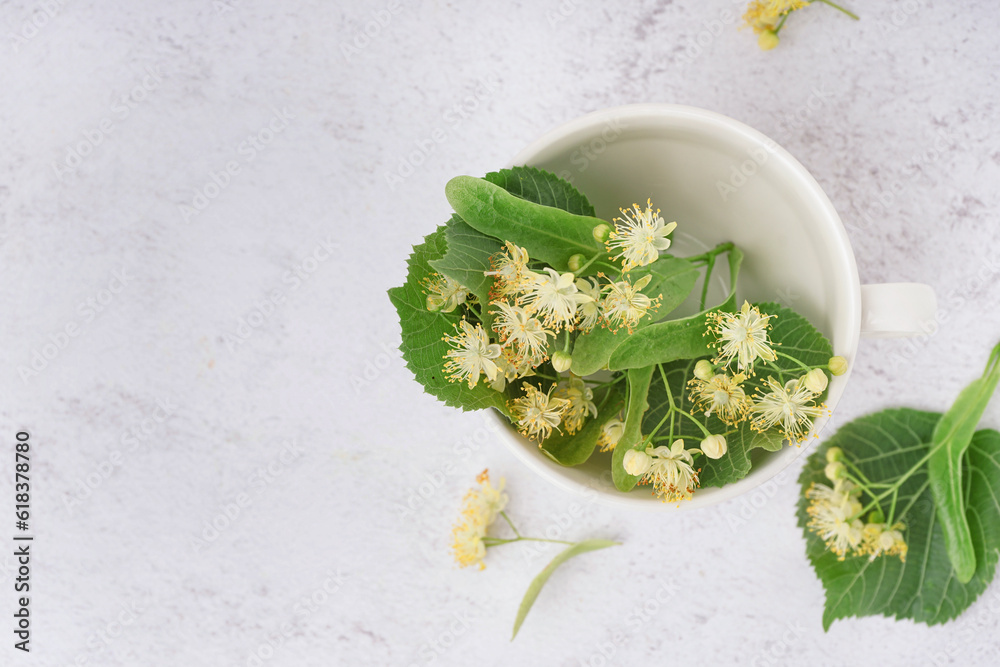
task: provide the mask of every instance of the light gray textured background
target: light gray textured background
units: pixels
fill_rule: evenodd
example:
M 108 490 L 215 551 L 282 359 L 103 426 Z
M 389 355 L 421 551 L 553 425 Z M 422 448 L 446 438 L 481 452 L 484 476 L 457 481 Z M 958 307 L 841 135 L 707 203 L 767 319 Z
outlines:
M 537 479 L 504 449 L 481 415 L 458 413 L 425 396 L 397 356 L 398 327 L 384 290 L 402 281 L 408 248 L 450 214 L 442 188 L 451 175 L 494 170 L 542 132 L 588 111 L 631 102 L 675 102 L 703 107 L 738 118 L 774 138 L 805 164 L 826 190 L 849 227 L 863 281 L 924 280 L 938 289 L 942 324 L 917 343 L 864 341 L 838 423 L 883 406 L 943 407 L 976 372 L 1000 334 L 997 213 L 1000 154 L 999 10 L 993 1 L 847 2 L 864 16 L 858 24 L 821 5 L 793 16 L 778 50 L 764 54 L 734 20 L 742 6 L 729 0 L 637 2 L 241 2 L 43 0 L 5 3 L 2 10 L 0 122 L 2 433 L 1 515 L 10 511 L 13 432 L 27 427 L 34 441 L 34 665 L 309 665 L 998 664 L 999 584 L 958 623 L 934 628 L 877 618 L 837 622 L 826 635 L 821 630 L 822 589 L 806 561 L 793 514 L 798 466 L 755 495 L 685 515 L 632 514 L 587 503 L 577 519 L 563 519 L 576 499 Z M 520 594 L 550 555 L 516 545 L 492 552 L 485 572 L 455 570 L 447 551 L 450 523 L 474 475 L 485 467 L 507 478 L 512 511 L 527 532 L 620 538 L 626 545 L 575 559 L 550 582 L 515 644 L 507 639 Z M 30 664 L 10 647 L 12 556 L 0 556 L 0 664 Z

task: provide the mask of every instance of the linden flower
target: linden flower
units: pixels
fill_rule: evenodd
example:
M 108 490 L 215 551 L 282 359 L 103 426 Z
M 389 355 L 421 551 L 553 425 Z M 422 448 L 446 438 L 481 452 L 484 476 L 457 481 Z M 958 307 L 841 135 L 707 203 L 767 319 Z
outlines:
M 508 348 L 502 348 L 501 354 L 496 360 L 498 371 L 496 378 L 491 383 L 490 387 L 496 391 L 502 392 L 506 387 L 507 382 L 535 374 L 529 358 L 523 356 L 519 356 L 512 350 Z
M 810 530 L 820 536 L 826 543 L 827 548 L 838 556 L 838 560 L 843 560 L 848 551 L 857 549 L 861 545 L 864 535 L 864 524 L 856 517 L 862 510 L 861 504 L 855 497 L 856 491 L 850 482 L 838 482 L 837 487 L 831 488 L 821 484 L 812 484 L 805 495 L 810 501 L 807 512 L 811 518 L 807 525 Z
M 553 428 L 557 428 L 561 421 L 563 413 L 568 406 L 568 402 L 564 399 L 553 397 L 552 393 L 557 385 L 552 385 L 547 392 L 543 392 L 541 388 L 528 384 L 524 384 L 525 396 L 510 401 L 510 411 L 518 426 L 519 431 L 525 436 L 536 440 L 539 444 L 550 435 Z
M 539 320 L 530 316 L 524 309 L 518 306 L 513 306 L 501 301 L 491 303 L 498 309 L 493 311 L 495 319 L 493 328 L 499 335 L 504 347 L 513 346 L 516 357 L 526 359 L 531 366 L 537 366 L 547 358 L 546 349 L 549 334 L 554 336 L 554 332 L 545 329 Z
M 503 477 L 495 488 L 490 482 L 488 470 L 484 470 L 477 478 L 480 488 L 473 488 L 465 495 L 461 516 L 452 531 L 452 551 L 457 563 L 462 567 L 478 565 L 480 570 L 485 567 L 484 559 L 486 548 L 483 539 L 489 526 L 493 523 L 506 506 L 509 497 L 503 492 L 505 481 Z
M 698 474 L 693 468 L 693 452 L 698 450 L 685 450 L 683 439 L 678 439 L 670 447 L 661 446 L 644 450 L 651 459 L 649 468 L 640 480 L 640 484 L 653 484 L 655 494 L 661 496 L 664 502 L 677 502 L 691 498 L 699 483 Z
M 767 332 L 770 320 L 773 316 L 761 314 L 757 307 L 751 307 L 749 302 L 745 301 L 739 313 L 712 312 L 707 316 L 714 322 L 709 327 L 709 332 L 714 333 L 718 339 L 717 347 L 718 353 L 715 363 L 728 366 L 733 359 L 737 360 L 738 371 L 746 371 L 752 374 L 754 362 L 759 358 L 768 361 L 774 361 L 777 357 L 776 353 L 771 349 Z
M 649 310 L 656 307 L 659 302 L 659 297 L 652 299 L 640 291 L 649 284 L 652 276 L 648 275 L 639 279 L 634 285 L 625 280 L 610 283 L 603 288 L 606 294 L 601 306 L 604 317 L 612 331 L 616 331 L 623 325 L 631 333 L 639 321 L 646 316 Z
M 562 420 L 567 432 L 571 435 L 580 430 L 588 414 L 593 417 L 597 417 L 597 408 L 593 400 L 593 392 L 580 377 L 571 374 L 568 379 L 560 381 L 556 386 L 553 396 L 557 399 L 565 400 L 567 404 L 562 416 Z
M 579 320 L 577 328 L 584 332 L 590 331 L 596 326 L 600 319 L 601 311 L 599 302 L 601 297 L 601 288 L 597 279 L 585 277 L 576 280 L 576 285 L 580 293 L 590 297 L 590 300 L 582 303 L 578 306 L 578 316 Z
M 579 305 L 593 300 L 593 298 L 579 291 L 573 273 L 569 272 L 561 274 L 549 267 L 545 267 L 545 274 L 535 274 L 534 282 L 527 290 L 524 300 L 525 308 L 528 312 L 541 314 L 545 326 L 552 326 L 557 332 L 563 327 L 572 328 Z
M 692 389 L 691 400 L 695 402 L 696 410 L 704 410 L 706 417 L 714 414 L 723 422 L 730 425 L 734 425 L 742 421 L 746 416 L 751 404 L 751 400 L 740 385 L 747 377 L 741 373 L 731 377 L 724 374 L 717 374 L 706 380 L 695 378 L 689 381 L 689 385 Z
M 491 383 L 497 378 L 498 367 L 495 361 L 501 354 L 501 345 L 490 343 L 486 331 L 478 324 L 473 326 L 463 319 L 455 326 L 462 331 L 456 335 L 443 336 L 443 339 L 455 348 L 447 352 L 445 356 L 447 360 L 443 367 L 450 381 L 466 381 L 471 389 L 477 384 L 481 375 L 485 375 Z
M 498 297 L 521 293 L 532 283 L 532 273 L 527 270 L 528 254 L 526 250 L 508 241 L 505 245 L 505 250 L 490 257 L 491 271 L 485 271 L 483 275 L 495 277 L 492 293 Z
M 598 439 L 597 443 L 600 447 L 600 451 L 605 452 L 613 450 L 623 434 L 625 425 L 619 417 L 615 417 L 604 424 Z
M 451 548 L 455 559 L 459 566 L 464 568 L 473 565 L 478 565 L 480 570 L 485 568 L 484 558 L 486 553 L 486 548 L 482 540 L 485 533 L 484 528 L 474 521 L 463 517 L 454 527 L 452 533 L 452 543 Z
M 862 546 L 857 550 L 859 555 L 870 554 L 870 561 L 881 555 L 899 556 L 901 561 L 905 563 L 908 548 L 901 532 L 906 526 L 900 522 L 890 526 L 884 523 L 870 523 L 864 526 Z
M 782 17 L 809 4 L 806 0 L 754 0 L 748 7 L 743 17 L 746 26 L 750 27 L 758 34 L 764 31 L 769 31 L 773 29 Z
M 470 294 L 468 289 L 448 276 L 433 273 L 423 280 L 423 285 L 429 293 L 426 298 L 426 307 L 428 311 L 436 311 L 444 313 L 452 312 L 460 305 L 465 303 Z
M 665 225 L 659 209 L 653 211 L 651 200 L 647 200 L 647 206 L 645 210 L 640 209 L 638 204 L 633 204 L 633 210 L 619 209 L 623 217 L 614 219 L 615 229 L 611 231 L 606 246 L 610 254 L 616 249 L 621 251 L 615 258 L 622 258 L 623 271 L 628 271 L 633 267 L 647 265 L 657 260 L 660 252 L 668 249 L 672 241 L 667 237 L 677 226 L 676 221 Z
M 776 426 L 780 428 L 786 437 L 799 443 L 803 442 L 812 427 L 813 419 L 823 416 L 826 410 L 824 405 L 817 406 L 812 404 L 815 394 L 808 389 L 800 379 L 790 380 L 783 386 L 770 376 L 765 383 L 769 391 L 765 394 L 758 394 L 750 410 L 752 416 L 751 427 L 760 433 Z

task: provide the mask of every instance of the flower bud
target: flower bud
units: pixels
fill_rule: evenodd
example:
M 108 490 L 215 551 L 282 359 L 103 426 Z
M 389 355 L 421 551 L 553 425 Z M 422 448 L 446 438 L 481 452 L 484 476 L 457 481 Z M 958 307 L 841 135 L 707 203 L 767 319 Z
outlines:
M 643 451 L 635 450 L 630 450 L 625 453 L 623 460 L 623 467 L 628 474 L 635 476 L 642 476 L 650 469 L 652 462 L 651 457 Z
M 700 448 L 705 455 L 711 459 L 718 459 L 725 455 L 727 451 L 727 445 L 725 437 L 721 435 L 711 435 L 702 440 Z
M 610 235 L 611 229 L 609 225 L 601 223 L 593 228 L 593 236 L 598 242 L 603 244 L 606 243 Z
M 838 447 L 830 447 L 826 452 L 825 456 L 828 463 L 838 462 L 843 460 L 844 456 L 842 449 Z
M 848 368 L 847 360 L 841 356 L 834 356 L 829 359 L 828 364 L 828 368 L 834 376 L 839 376 L 844 374 Z
M 803 378 L 805 387 L 815 394 L 821 394 L 827 387 L 828 383 L 828 379 L 825 372 L 821 369 L 817 368 L 809 371 Z
M 711 362 L 705 359 L 697 361 L 694 371 L 694 375 L 699 379 L 708 382 L 714 375 L 714 368 Z
M 574 272 L 578 271 L 585 262 L 585 257 L 581 254 L 574 254 L 568 259 L 567 263 L 569 270 Z
M 836 461 L 827 464 L 824 471 L 826 477 L 832 481 L 836 481 L 846 477 L 847 473 L 846 467 L 841 461 Z
M 871 524 L 881 524 L 885 522 L 885 517 L 883 513 L 880 508 L 876 508 L 871 511 L 868 516 L 867 522 Z
M 624 431 L 624 422 L 618 418 L 614 418 L 604 424 L 600 438 L 600 442 L 604 445 L 607 450 L 613 449 L 621 437 Z
M 551 355 L 551 362 L 555 370 L 559 372 L 564 372 L 569 370 L 572 364 L 572 357 L 568 352 L 562 351 L 557 351 Z
M 766 51 L 775 48 L 779 43 L 779 38 L 777 33 L 771 30 L 765 30 L 758 36 L 758 45 L 760 49 Z

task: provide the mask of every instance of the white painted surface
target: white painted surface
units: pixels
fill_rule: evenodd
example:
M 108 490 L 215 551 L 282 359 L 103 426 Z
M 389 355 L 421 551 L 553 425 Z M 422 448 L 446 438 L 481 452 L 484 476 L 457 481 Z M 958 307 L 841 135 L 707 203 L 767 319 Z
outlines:
M 563 530 L 570 538 L 615 537 L 626 545 L 575 559 L 549 583 L 515 644 L 507 639 L 520 594 L 547 559 L 517 545 L 492 552 L 484 572 L 456 571 L 446 550 L 450 523 L 466 487 L 482 467 L 507 477 L 513 515 L 534 534 L 559 526 L 575 499 L 534 477 L 487 432 L 481 415 L 456 413 L 423 394 L 394 352 L 399 332 L 384 290 L 402 281 L 408 248 L 449 215 L 442 187 L 451 175 L 494 170 L 543 131 L 588 111 L 630 102 L 672 102 L 705 107 L 739 119 L 777 140 L 810 169 L 847 223 L 863 282 L 926 281 L 937 287 L 943 321 L 937 334 L 917 343 L 865 340 L 837 418 L 841 422 L 886 405 L 942 408 L 979 369 L 1000 332 L 998 230 L 1000 60 L 995 45 L 1000 12 L 993 2 L 854 3 L 865 19 L 857 25 L 823 6 L 791 18 L 780 48 L 765 54 L 734 23 L 734 3 L 679 0 L 659 4 L 405 2 L 366 47 L 346 58 L 342 49 L 387 5 L 375 3 L 65 2 L 5 4 L 0 197 L 2 204 L 2 439 L 28 427 L 35 444 L 34 665 L 248 665 L 257 651 L 265 665 L 599 665 L 602 647 L 617 664 L 928 664 L 937 656 L 961 665 L 996 665 L 1000 604 L 980 601 L 959 624 L 933 628 L 876 618 L 839 622 L 825 635 L 820 628 L 822 590 L 806 561 L 793 514 L 795 469 L 772 492 L 681 515 L 650 516 L 590 505 Z M 22 381 L 16 371 L 72 322 L 80 328 L 38 376 Z M 228 528 L 198 553 L 192 541 L 242 493 L 245 505 Z M 225 344 L 263 298 L 280 300 L 234 351 Z M 287 126 L 255 154 L 239 147 L 277 114 L 287 115 Z M 70 175 L 53 168 L 88 136 L 101 139 Z M 11 558 L 0 556 L 0 615 L 12 614 Z M 291 276 L 329 237 L 338 247 L 298 284 Z M 159 401 L 172 411 L 141 443 L 122 436 L 154 415 Z M 312 610 L 295 604 L 319 592 L 331 576 L 343 578 L 340 588 Z M 186 223 L 179 209 L 207 188 L 213 199 Z M 110 284 L 120 290 L 90 321 L 86 304 Z M 9 454 L 3 455 L 0 506 L 10 521 Z M 421 163 L 392 188 L 386 179 L 412 156 Z M 217 193 L 211 183 L 230 161 L 240 168 Z M 1 664 L 22 663 L 6 629 Z M 98 473 L 113 455 L 117 463 L 106 480 Z M 88 478 L 100 482 L 73 506 Z M 648 604 L 659 608 L 644 620 L 634 614 Z

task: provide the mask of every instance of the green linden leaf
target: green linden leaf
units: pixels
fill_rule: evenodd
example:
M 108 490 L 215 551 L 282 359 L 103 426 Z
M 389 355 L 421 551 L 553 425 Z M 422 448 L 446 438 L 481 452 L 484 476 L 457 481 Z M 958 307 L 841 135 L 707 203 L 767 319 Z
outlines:
M 571 184 L 550 172 L 527 166 L 519 166 L 485 174 L 484 179 L 501 187 L 513 195 L 532 202 L 561 209 L 570 213 L 583 216 L 596 217 L 594 208 L 585 196 Z
M 479 384 L 470 389 L 466 383 L 450 382 L 443 371 L 444 357 L 450 347 L 442 338 L 445 334 L 454 334 L 455 326 L 462 318 L 460 308 L 451 313 L 430 312 L 426 308 L 426 296 L 421 281 L 435 272 L 430 263 L 443 257 L 447 252 L 446 227 L 441 225 L 435 232 L 425 237 L 424 243 L 415 247 L 409 259 L 407 281 L 403 286 L 389 290 L 389 296 L 399 315 L 402 334 L 401 350 L 406 364 L 428 393 L 436 397 L 447 405 L 465 410 L 475 410 L 492 407 L 508 415 L 506 395 L 490 388 L 487 379 L 481 378 Z
M 976 569 L 970 581 L 961 584 L 950 562 L 939 517 L 930 488 L 926 466 L 922 466 L 900 486 L 895 519 L 907 525 L 903 532 L 908 548 L 905 564 L 898 557 L 882 556 L 872 560 L 865 556 L 848 556 L 842 561 L 825 547 L 823 540 L 806 527 L 809 520 L 805 491 L 814 483 L 830 484 L 824 475 L 825 453 L 831 447 L 840 447 L 847 461 L 857 466 L 872 483 L 892 482 L 927 456 L 930 442 L 941 414 L 905 409 L 891 409 L 864 417 L 845 425 L 810 456 L 799 479 L 803 492 L 798 504 L 798 517 L 806 542 L 806 553 L 827 594 L 822 624 L 826 630 L 836 619 L 875 615 L 910 619 L 932 625 L 954 619 L 972 604 L 993 580 L 1000 550 L 1000 432 L 990 430 L 977 430 L 966 453 L 964 471 L 965 507 L 976 558 Z M 881 509 L 888 516 L 889 503 L 883 502 Z M 860 502 L 867 504 L 871 498 L 864 494 Z

